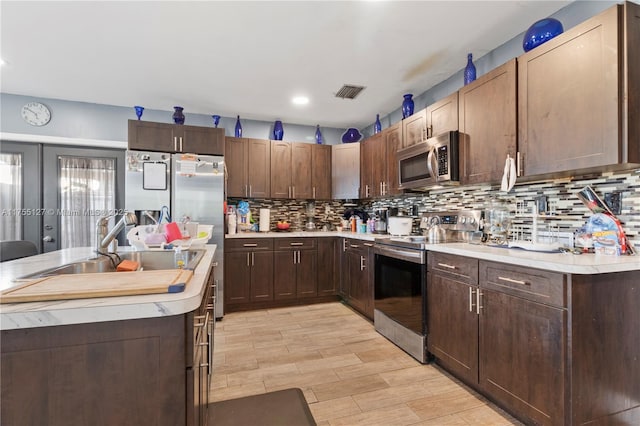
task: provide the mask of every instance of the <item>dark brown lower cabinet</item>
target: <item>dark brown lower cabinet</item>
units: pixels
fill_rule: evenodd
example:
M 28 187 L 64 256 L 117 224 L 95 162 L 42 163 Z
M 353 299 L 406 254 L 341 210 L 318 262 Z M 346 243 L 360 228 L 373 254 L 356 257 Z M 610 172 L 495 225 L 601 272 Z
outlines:
M 273 301 L 274 297 L 273 275 L 274 265 L 273 238 L 254 238 L 252 239 L 228 239 L 225 244 L 225 311 L 233 311 L 234 306 L 246 305 L 255 302 L 266 302 Z
M 574 275 L 478 260 L 452 255 L 429 252 L 428 257 L 428 348 L 440 365 L 528 424 L 545 425 L 631 425 L 640 424 L 640 323 L 640 293 L 638 289 L 640 271 L 590 275 Z
M 274 256 L 274 286 L 275 300 L 292 300 L 317 296 L 317 261 L 316 238 L 277 238 L 274 244 L 276 250 Z
M 347 239 L 343 256 L 343 277 L 345 281 L 342 285 L 344 294 L 343 295 L 344 300 L 351 306 L 368 318 L 373 320 L 374 300 L 373 280 L 374 264 L 373 243 L 365 241 L 353 239 Z
M 338 291 L 340 258 L 341 254 L 339 242 L 338 238 L 317 238 L 317 292 L 318 296 L 331 296 L 336 295 Z
M 467 284 L 451 276 L 429 272 L 427 289 L 428 301 L 434 301 L 429 305 L 428 326 L 429 333 L 428 346 L 428 351 L 438 358 L 438 362 L 467 382 L 478 381 L 478 316 L 475 311 L 475 297 L 478 287 Z M 469 303 L 464 303 L 467 299 Z
M 561 309 L 491 290 L 483 290 L 481 298 L 479 370 L 481 388 L 495 400 L 509 407 L 517 413 L 524 413 L 527 418 L 538 424 L 565 425 L 566 333 L 566 309 Z

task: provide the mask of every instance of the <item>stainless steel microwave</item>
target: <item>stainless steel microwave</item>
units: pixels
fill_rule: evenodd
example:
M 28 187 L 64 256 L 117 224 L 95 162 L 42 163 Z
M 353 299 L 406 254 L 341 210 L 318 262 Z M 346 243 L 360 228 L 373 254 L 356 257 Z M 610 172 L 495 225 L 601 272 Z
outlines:
M 450 131 L 398 151 L 397 155 L 399 176 L 399 188 L 405 190 L 426 190 L 434 186 L 459 184 L 459 136 L 457 131 Z

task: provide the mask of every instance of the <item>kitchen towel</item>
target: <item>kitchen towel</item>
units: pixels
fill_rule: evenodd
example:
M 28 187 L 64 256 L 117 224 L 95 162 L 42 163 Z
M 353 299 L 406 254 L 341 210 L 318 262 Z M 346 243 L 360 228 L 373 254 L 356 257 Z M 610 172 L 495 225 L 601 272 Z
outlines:
M 515 160 L 508 154 L 505 164 L 502 180 L 500 191 L 508 192 L 512 189 L 516 182 L 517 173 Z
M 259 216 L 259 231 L 262 232 L 268 232 L 270 228 L 270 209 L 266 209 L 262 208 L 264 209 L 260 209 Z

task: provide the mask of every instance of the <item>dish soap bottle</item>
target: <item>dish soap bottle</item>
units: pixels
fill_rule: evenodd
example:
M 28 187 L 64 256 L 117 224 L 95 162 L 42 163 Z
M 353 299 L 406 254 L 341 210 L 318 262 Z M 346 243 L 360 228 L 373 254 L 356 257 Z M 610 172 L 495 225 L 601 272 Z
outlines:
M 174 262 L 175 268 L 180 269 L 184 269 L 187 263 L 186 260 L 186 252 L 182 250 L 181 246 L 177 246 L 175 249 L 174 256 Z

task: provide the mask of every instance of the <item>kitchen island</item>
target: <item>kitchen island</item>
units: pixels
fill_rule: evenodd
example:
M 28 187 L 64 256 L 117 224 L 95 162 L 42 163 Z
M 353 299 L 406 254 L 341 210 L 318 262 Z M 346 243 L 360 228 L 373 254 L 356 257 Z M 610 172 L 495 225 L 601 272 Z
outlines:
M 5 304 L 0 305 L 1 347 L 1 371 L 0 416 L 3 424 L 30 425 L 102 425 L 125 424 L 188 425 L 206 423 L 213 327 L 213 257 L 216 247 L 210 244 L 206 250 L 184 292 L 180 293 Z M 74 248 L 3 263 L 0 267 L 3 288 L 11 287 L 15 278 L 54 266 L 88 258 L 92 253 L 91 248 Z

